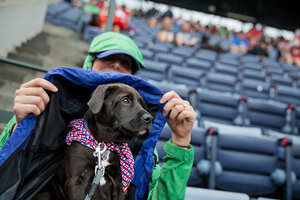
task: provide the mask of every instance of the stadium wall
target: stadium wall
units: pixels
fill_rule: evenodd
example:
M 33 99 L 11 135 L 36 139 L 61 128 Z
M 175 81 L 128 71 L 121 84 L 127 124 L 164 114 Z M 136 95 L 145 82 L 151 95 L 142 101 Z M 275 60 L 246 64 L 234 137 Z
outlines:
M 6 57 L 8 53 L 18 46 L 40 33 L 42 29 L 46 12 L 47 6 L 47 0 L 19 0 L 9 1 L 3 0 L 5 1 L 0 1 L 0 56 Z

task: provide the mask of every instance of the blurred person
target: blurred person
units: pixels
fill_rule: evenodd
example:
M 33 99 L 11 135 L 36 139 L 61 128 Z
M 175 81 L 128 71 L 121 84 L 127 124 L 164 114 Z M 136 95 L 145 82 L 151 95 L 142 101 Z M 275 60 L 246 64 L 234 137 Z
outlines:
M 256 40 L 252 40 L 255 41 L 255 44 L 253 44 L 253 47 L 246 52 L 249 54 L 250 54 L 258 56 L 262 58 L 267 58 L 268 56 L 268 46 L 266 42 L 267 41 L 261 40 L 260 40 L 254 39 Z
M 262 36 L 262 28 L 263 28 L 261 24 L 259 23 L 257 23 L 253 28 L 248 31 L 247 35 L 249 39 L 251 38 L 258 39 L 262 38 L 263 34 Z
M 90 0 L 90 2 L 84 6 L 84 12 L 90 15 L 97 15 L 99 14 L 98 1 L 99 0 Z
M 158 21 L 159 15 L 159 11 L 154 7 L 152 8 L 146 12 L 147 25 L 152 28 L 156 27 Z
M 229 35 L 228 29 L 224 26 L 222 26 L 218 29 L 218 33 L 219 37 L 220 37 L 224 39 L 228 39 Z
M 173 14 L 172 9 L 170 5 L 168 5 L 168 7 L 167 11 L 163 13 L 161 18 L 164 19 L 166 17 L 173 19 L 171 18 L 173 18 Z
M 157 33 L 157 37 L 156 39 L 161 42 L 166 42 L 170 43 L 174 41 L 174 33 L 172 31 L 172 19 L 168 17 L 164 17 L 166 18 L 163 18 L 161 25 L 161 30 Z
M 198 39 L 197 38 L 193 36 L 192 29 L 190 22 L 186 21 L 184 21 L 181 27 L 181 31 L 176 34 L 175 39 L 176 45 L 179 46 L 185 45 L 188 46 L 194 46 L 198 41 Z
M 230 49 L 231 53 L 243 53 L 243 54 L 247 52 L 249 45 L 249 40 L 245 37 L 243 32 L 239 32 L 237 33 L 233 33 L 232 36 L 232 40 L 230 45 Z
M 193 165 L 194 155 L 194 148 L 190 145 L 191 137 L 191 132 L 197 115 L 189 102 L 184 100 L 173 90 L 164 94 L 159 102 L 162 104 L 166 103 L 163 108 L 163 115 L 167 116 L 169 113 L 168 124 L 172 131 L 170 140 L 165 144 L 164 148 L 167 154 L 164 159 L 165 163 L 161 166 L 159 164 L 155 165 L 152 175 L 152 179 L 149 189 L 149 195 L 148 199 L 184 199 L 185 193 L 185 188 Z M 82 69 L 109 72 L 114 72 L 137 75 L 139 74 L 140 68 L 145 68 L 143 61 L 142 55 L 136 44 L 128 37 L 118 33 L 110 32 L 106 32 L 94 38 L 91 45 Z M 45 109 L 50 100 L 46 91 L 57 92 L 58 90 L 55 85 L 44 79 L 38 78 L 21 85 L 20 89 L 15 92 L 14 107 L 15 116 L 9 121 L 4 130 L 0 136 L 0 150 L 5 141 L 9 138 L 15 128 L 28 114 L 32 113 L 38 117 Z M 158 158 L 156 150 L 155 151 L 156 158 Z

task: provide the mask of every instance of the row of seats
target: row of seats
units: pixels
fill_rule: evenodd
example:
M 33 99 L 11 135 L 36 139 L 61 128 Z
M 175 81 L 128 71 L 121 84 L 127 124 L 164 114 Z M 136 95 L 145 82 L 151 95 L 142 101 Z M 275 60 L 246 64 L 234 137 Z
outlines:
M 76 31 L 83 31 L 85 26 L 88 24 L 91 19 L 91 16 L 87 14 L 83 13 L 83 11 L 79 9 L 75 8 L 72 7 L 69 3 L 63 2 L 62 3 L 52 4 L 49 5 L 47 9 L 45 21 L 53 24 L 57 25 Z
M 251 70 L 243 70 L 239 77 L 234 77 L 223 72 L 220 68 L 216 68 L 212 71 L 206 72 L 203 70 L 198 70 L 187 67 L 182 67 L 175 65 L 169 65 L 166 63 L 145 59 L 144 62 L 147 68 L 142 71 L 142 77 L 147 80 L 165 81 L 176 84 L 182 84 L 192 88 L 204 88 L 217 91 L 243 95 L 248 97 L 274 100 L 289 104 L 300 105 L 300 92 L 299 81 L 290 82 L 291 86 L 287 84 L 289 79 L 273 75 L 275 76 L 266 77 L 264 82 L 258 78 L 264 79 L 264 75 L 256 72 L 251 72 Z M 177 62 L 175 58 L 172 62 Z
M 293 143 L 286 138 L 279 140 L 275 138 L 263 136 L 227 133 L 218 132 L 218 129 L 212 128 L 206 129 L 194 127 L 192 131 L 191 143 L 195 149 L 195 158 L 191 174 L 188 182 L 188 186 L 222 190 L 245 193 L 251 196 L 270 196 L 274 195 L 278 196 L 287 195 L 284 199 L 292 199 L 291 196 L 295 199 L 300 199 L 300 143 Z M 163 149 L 163 145 L 171 136 L 170 128 L 166 126 L 161 135 L 157 145 L 157 149 L 159 154 L 160 160 L 166 155 Z
M 226 93 L 220 93 L 220 92 L 207 89 L 199 88 L 195 90 L 187 88 L 186 86 L 163 82 L 149 81 L 151 83 L 165 92 L 173 90 L 177 92 L 183 99 L 189 100 L 194 109 L 198 112 L 199 126 L 203 127 L 205 121 L 210 121 L 225 124 L 240 126 L 257 127 L 263 130 L 273 130 L 290 134 L 299 135 L 300 125 L 300 106 L 296 107 L 289 104 L 284 103 L 271 100 L 267 100 L 255 98 L 247 98 L 241 95 Z

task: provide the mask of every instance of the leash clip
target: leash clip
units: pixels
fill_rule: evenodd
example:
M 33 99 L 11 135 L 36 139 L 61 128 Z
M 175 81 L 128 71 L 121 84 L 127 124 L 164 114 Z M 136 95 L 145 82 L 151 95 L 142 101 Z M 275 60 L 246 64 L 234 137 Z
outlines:
M 104 176 L 105 171 L 105 167 L 104 167 L 102 162 L 102 158 L 105 153 L 107 149 L 107 147 L 105 143 L 104 142 L 100 142 L 97 146 L 94 152 L 93 151 L 93 156 L 96 157 L 97 157 L 98 161 L 97 165 L 95 167 L 95 175 L 96 175 L 98 170 L 100 170 L 104 173 L 102 173 Z

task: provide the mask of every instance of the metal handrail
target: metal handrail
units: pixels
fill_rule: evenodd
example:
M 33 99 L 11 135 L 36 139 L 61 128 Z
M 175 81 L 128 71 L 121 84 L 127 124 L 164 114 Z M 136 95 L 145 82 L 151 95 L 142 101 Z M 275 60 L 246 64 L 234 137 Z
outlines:
M 45 68 L 31 64 L 19 61 L 18 61 L 11 59 L 0 57 L 0 63 L 5 63 L 13 65 L 19 67 L 24 68 L 41 72 L 43 72 L 47 73 L 49 70 Z M 0 109 L 0 122 L 4 122 L 6 123 L 10 120 L 14 113 L 13 112 Z
M 19 61 L 18 61 L 11 59 L 0 57 L 0 62 L 9 64 L 24 68 L 34 70 L 36 71 L 43 72 L 47 73 L 49 70 L 45 68 L 35 65 Z

